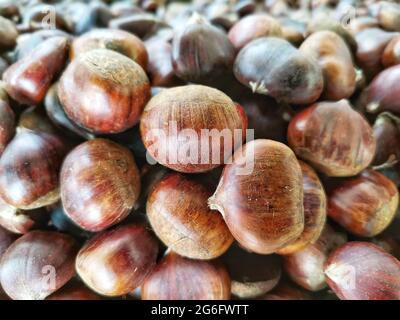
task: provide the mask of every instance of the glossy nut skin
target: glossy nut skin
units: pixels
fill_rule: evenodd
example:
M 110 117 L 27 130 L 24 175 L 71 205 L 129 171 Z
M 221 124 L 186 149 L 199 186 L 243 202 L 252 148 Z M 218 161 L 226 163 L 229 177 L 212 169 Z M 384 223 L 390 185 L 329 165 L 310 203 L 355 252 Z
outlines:
M 382 59 L 382 63 L 385 67 L 389 67 L 395 65 L 400 64 L 400 35 L 398 35 L 391 40 L 386 47 L 383 53 Z
M 372 129 L 364 117 L 356 111 L 354 111 L 347 100 L 341 100 L 337 102 L 318 102 L 300 112 L 291 120 L 288 130 L 288 139 L 289 145 L 299 157 L 310 162 L 312 166 L 328 176 L 339 177 L 352 176 L 357 174 L 369 165 L 373 159 L 376 147 Z
M 207 199 L 213 194 L 201 184 L 178 173 L 174 173 L 166 177 L 157 183 L 154 187 L 148 198 L 146 208 L 147 216 L 152 227 L 158 238 L 162 240 L 167 247 L 182 256 L 194 259 L 199 259 L 206 260 L 216 258 L 225 252 L 234 241 L 224 221 L 219 212 L 210 210 L 207 205 Z
M 101 300 L 100 296 L 95 293 L 89 289 L 81 283 L 74 281 L 68 283 L 64 286 L 48 297 L 46 300 Z
M 399 195 L 396 185 L 382 174 L 373 170 L 366 170 L 358 176 L 345 180 L 332 190 L 329 195 L 328 206 L 328 215 L 347 230 L 356 235 L 364 237 L 372 237 L 378 235 L 390 224 L 394 217 L 399 203 Z
M 15 115 L 13 111 L 9 105 L 8 102 L 0 98 L 0 155 L 2 154 L 5 148 L 8 143 L 12 138 L 15 132 Z
M 315 243 L 320 236 L 325 225 L 327 213 L 327 201 L 324 188 L 319 178 L 314 169 L 302 161 L 299 161 L 303 177 L 303 186 L 304 196 L 303 200 L 304 214 L 304 229 L 301 235 L 298 239 L 276 252 L 284 255 L 294 253 L 303 249 L 309 245 Z
M 235 148 L 242 144 L 241 138 L 247 126 L 247 119 L 242 108 L 236 105 L 229 97 L 219 90 L 210 87 L 198 85 L 188 85 L 163 90 L 151 99 L 146 106 L 140 121 L 140 131 L 143 142 L 149 154 L 161 164 L 179 172 L 190 173 L 208 171 L 221 165 L 226 156 L 230 156 Z M 232 136 L 232 145 L 225 150 L 222 139 L 212 139 L 211 144 L 208 137 L 199 133 L 204 129 L 212 130 L 216 129 L 219 133 L 226 129 Z M 197 158 L 195 151 L 191 154 L 189 159 L 185 156 L 188 148 L 188 144 L 184 129 L 194 130 L 197 134 L 194 148 L 197 152 Z M 208 150 L 201 150 L 202 145 L 209 145 Z M 202 154 L 207 161 L 201 161 Z M 214 162 L 213 157 L 218 159 Z
M 324 266 L 329 254 L 335 249 L 341 245 L 345 244 L 347 240 L 346 234 L 335 230 L 327 224 L 322 233 L 315 243 L 311 244 L 302 250 L 283 257 L 283 266 L 286 273 L 295 283 L 309 291 L 319 291 L 323 289 L 327 286 L 324 271 Z
M 119 296 L 127 294 L 142 284 L 147 275 L 151 272 L 155 265 L 158 251 L 158 246 L 157 242 L 149 232 L 142 225 L 131 224 L 98 234 L 87 242 L 84 247 L 80 250 L 76 259 L 76 268 L 77 272 L 86 285 L 96 292 L 106 296 Z
M 142 68 L 132 60 L 114 51 L 106 49 L 94 49 L 80 55 L 70 63 L 60 79 L 58 90 L 60 100 L 68 117 L 82 127 L 94 133 L 118 133 L 128 129 L 137 123 L 144 107 L 150 96 L 150 87 L 148 79 Z
M 44 98 L 46 93 L 52 82 L 64 66 L 67 56 L 67 51 L 69 47 L 68 39 L 64 37 L 53 37 L 46 40 L 39 45 L 29 54 L 9 67 L 3 74 L 3 79 L 6 84 L 6 89 L 9 95 L 20 103 L 25 104 L 39 104 Z
M 329 286 L 341 300 L 400 300 L 400 261 L 373 244 L 365 242 L 349 242 L 334 251 L 329 257 L 325 269 L 326 278 Z
M 303 53 L 317 60 L 322 70 L 324 78 L 324 88 L 321 98 L 328 100 L 338 100 L 348 98 L 354 93 L 356 86 L 356 73 L 354 68 L 352 55 L 349 48 L 339 35 L 331 31 L 319 31 L 309 36 L 302 44 L 299 49 Z
M 247 143 L 243 148 L 235 152 L 232 163 L 225 166 L 217 190 L 209 200 L 210 208 L 220 211 L 224 218 L 234 238 L 239 242 L 241 246 L 250 251 L 261 254 L 269 254 L 281 249 L 299 237 L 303 231 L 304 227 L 303 194 L 303 185 L 301 168 L 293 152 L 286 145 L 270 140 L 258 139 Z M 245 163 L 246 169 L 243 168 Z
M 282 39 L 270 37 L 268 38 L 260 38 L 251 42 L 239 51 L 235 61 L 233 70 L 237 80 L 257 93 L 268 95 L 281 102 L 297 104 L 306 104 L 311 103 L 318 99 L 323 89 L 323 78 L 322 73 L 318 65 L 313 59 L 309 58 L 287 41 Z
M 11 49 L 16 45 L 16 40 L 18 36 L 18 32 L 16 28 L 14 23 L 10 20 L 5 18 L 2 16 L 0 16 L 0 51 Z
M 205 261 L 188 259 L 171 252 L 166 255 L 158 264 L 153 271 L 145 280 L 141 288 L 141 298 L 144 300 L 226 300 L 230 299 L 231 281 L 226 268 L 214 261 Z
M 379 23 L 384 29 L 389 30 L 396 31 L 400 31 L 400 5 L 397 3 L 393 3 L 386 1 L 381 1 L 371 6 L 370 13 L 377 18 Z
M 140 176 L 134 158 L 128 149 L 106 139 L 94 139 L 83 143 L 70 152 L 63 163 L 60 176 L 61 198 L 65 212 L 77 225 L 86 230 L 94 232 L 103 230 L 119 222 L 127 216 L 135 205 L 140 193 Z
M 7 294 L 14 300 L 42 300 L 60 288 L 74 276 L 74 261 L 77 250 L 77 245 L 72 237 L 61 233 L 46 231 L 32 231 L 15 241 L 7 250 L 3 256 L 0 263 L 0 277 L 1 285 Z
M 224 32 L 212 25 L 203 17 L 194 13 L 183 29 L 175 34 L 172 43 L 172 62 L 175 74 L 185 81 L 202 84 L 211 84 L 218 78 L 223 76 L 229 72 L 233 65 L 235 54 L 235 49 Z M 218 42 L 218 46 L 214 45 Z
M 231 279 L 231 294 L 242 299 L 249 299 L 258 297 L 272 290 L 278 283 L 281 277 L 281 260 L 278 255 L 260 255 L 248 252 L 235 243 L 220 259 L 227 268 Z
M 262 14 L 258 13 L 258 14 L 247 15 L 236 23 L 233 26 L 229 31 L 228 35 L 229 39 L 237 50 L 239 50 L 247 44 L 253 40 L 262 37 L 274 36 L 278 37 L 282 36 L 282 30 L 279 22 L 274 18 L 266 14 Z
M 67 150 L 65 143 L 57 135 L 40 132 L 36 132 L 24 129 L 14 137 L 12 141 L 7 146 L 0 159 L 0 195 L 6 203 L 14 207 L 27 210 L 37 208 L 51 204 L 57 201 L 59 197 L 59 172 L 63 158 Z
M 71 46 L 70 56 L 72 60 L 77 57 L 77 56 L 90 50 L 102 48 L 112 50 L 122 54 L 133 60 L 137 63 L 144 69 L 147 67 L 148 55 L 145 47 L 143 43 L 139 38 L 132 34 L 122 30 L 102 29 L 94 29 L 82 35 L 74 40 Z

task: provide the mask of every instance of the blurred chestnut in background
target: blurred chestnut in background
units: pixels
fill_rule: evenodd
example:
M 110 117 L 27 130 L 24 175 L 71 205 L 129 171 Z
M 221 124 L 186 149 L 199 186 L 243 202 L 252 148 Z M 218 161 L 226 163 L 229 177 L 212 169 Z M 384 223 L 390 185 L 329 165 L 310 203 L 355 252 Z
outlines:
M 79 125 L 92 132 L 101 133 L 116 133 L 124 131 L 137 123 L 144 107 L 150 96 L 150 87 L 148 79 L 142 68 L 132 60 L 123 55 L 109 49 L 94 49 L 80 55 L 70 63 L 60 79 L 58 90 L 60 100 L 68 117 Z
M 382 63 L 386 68 L 395 65 L 400 64 L 400 35 L 398 35 L 391 40 L 386 47 L 383 53 L 382 59 Z
M 210 208 L 220 211 L 235 239 L 246 249 L 261 254 L 267 254 L 275 252 L 298 238 L 304 230 L 303 194 L 303 185 L 301 169 L 293 152 L 284 144 L 270 140 L 259 139 L 250 142 L 235 152 L 232 163 L 225 166 L 220 182 L 213 196 L 208 200 Z
M 272 290 L 278 283 L 281 277 L 281 261 L 278 255 L 260 255 L 252 253 L 240 248 L 236 243 L 221 257 L 221 260 L 227 268 L 231 278 L 231 291 L 233 295 L 242 299 L 251 299 L 262 295 Z
M 342 182 L 329 193 L 328 204 L 328 215 L 334 220 L 353 234 L 364 237 L 372 237 L 380 233 L 390 224 L 394 217 L 399 203 L 399 195 L 396 185 L 389 179 L 377 171 L 371 170 L 367 170 L 362 172 L 359 176 L 347 179 Z
M 400 31 L 400 4 L 392 2 L 386 1 L 379 1 L 379 2 L 372 4 L 369 9 L 371 15 L 377 18 L 380 25 L 385 29 L 395 31 Z
M 307 26 L 304 22 L 288 18 L 280 18 L 279 20 L 281 27 L 282 33 L 282 37 L 296 46 L 300 45 L 300 44 L 304 41 L 307 29 Z
M 235 51 L 226 34 L 216 27 L 212 25 L 203 17 L 195 12 L 185 26 L 178 32 L 175 35 L 172 42 L 172 63 L 176 75 L 186 81 L 203 84 L 217 84 L 221 77 L 228 75 L 231 71 L 235 56 Z
M 16 28 L 14 23 L 10 20 L 0 16 L 0 51 L 3 51 L 14 48 L 16 44 L 16 40 L 18 36 L 18 32 Z
M 379 24 L 377 19 L 369 16 L 361 16 L 357 17 L 354 17 L 356 18 L 350 20 L 348 26 L 349 31 L 351 32 L 353 36 L 356 36 L 357 34 L 365 29 L 375 28 L 379 28 Z
M 14 134 L 15 130 L 15 115 L 13 111 L 9 105 L 8 102 L 0 98 L 0 155 L 1 155 L 9 141 L 11 140 Z
M 388 111 L 400 114 L 400 65 L 395 65 L 379 73 L 372 81 L 367 88 L 363 91 L 359 101 L 360 106 L 366 109 L 367 112 L 376 113 L 384 111 Z
M 365 242 L 348 242 L 334 251 L 329 257 L 325 269 L 327 280 L 329 286 L 341 300 L 400 300 L 400 262 L 377 246 L 373 244 Z
M 94 49 L 107 49 L 115 51 L 124 55 L 138 63 L 144 70 L 147 67 L 148 55 L 145 47 L 142 41 L 134 35 L 122 30 L 113 29 L 96 29 L 86 33 L 75 39 L 72 43 L 70 54 L 71 59 L 73 59 L 81 54 Z
M 257 13 L 250 15 L 246 16 L 237 22 L 229 31 L 228 35 L 229 39 L 237 50 L 239 50 L 247 44 L 253 40 L 258 38 L 271 36 L 274 37 L 282 37 L 282 30 L 279 22 L 274 18 L 267 14 L 263 14 Z
M 73 238 L 67 235 L 55 232 L 43 231 L 32 231 L 18 239 L 9 247 L 3 256 L 0 263 L 0 277 L 1 285 L 7 294 L 14 300 L 42 300 L 60 288 L 72 278 L 74 274 L 74 263 L 77 247 Z
M 311 244 L 302 250 L 283 257 L 283 265 L 286 272 L 293 281 L 307 290 L 312 291 L 319 291 L 325 288 L 326 284 L 324 270 L 324 265 L 329 255 L 333 250 L 347 242 L 347 238 L 345 233 L 335 231 L 332 227 L 327 224 L 322 233 L 315 243 Z
M 141 298 L 144 300 L 226 300 L 230 298 L 231 282 L 229 275 L 225 267 L 213 261 L 205 261 L 188 259 L 171 252 L 166 255 L 157 265 L 151 274 L 145 280 L 141 288 Z
M 143 142 L 149 154 L 161 164 L 180 172 L 190 173 L 207 171 L 217 167 L 223 163 L 242 142 L 247 126 L 247 118 L 242 108 L 236 105 L 229 97 L 219 90 L 209 87 L 198 85 L 187 85 L 163 90 L 151 99 L 146 106 L 140 121 L 140 131 Z M 217 139 L 211 135 L 217 130 L 218 134 Z M 203 130 L 210 130 L 207 134 L 201 133 Z M 190 149 L 190 155 L 187 154 Z
M 110 296 L 121 296 L 133 291 L 136 287 L 140 286 L 146 277 L 152 270 L 155 265 L 158 251 L 158 246 L 157 242 L 143 226 L 135 224 L 131 224 L 98 234 L 87 242 L 84 247 L 80 250 L 76 259 L 76 270 L 83 281 L 93 290 L 103 295 Z
M 338 100 L 351 97 L 354 92 L 356 85 L 356 74 L 350 50 L 346 44 L 339 35 L 331 31 L 319 31 L 309 36 L 302 44 L 299 50 L 309 57 L 313 57 L 317 61 L 322 71 L 324 78 L 324 89 L 321 98 L 328 100 Z
M 164 178 L 155 185 L 147 200 L 146 210 L 147 216 L 154 231 L 167 247 L 182 256 L 194 259 L 212 259 L 217 257 L 224 253 L 232 243 L 233 239 L 222 217 L 219 212 L 210 210 L 207 205 L 207 199 L 213 194 L 205 186 L 178 173 L 173 173 Z
M 64 286 L 48 297 L 46 300 L 101 300 L 100 296 L 95 293 L 82 284 L 76 281 L 71 281 Z
M 323 88 L 323 80 L 322 73 L 316 62 L 296 49 L 294 46 L 285 40 L 271 37 L 272 38 L 261 38 L 253 41 L 244 47 L 237 55 L 234 66 L 234 73 L 236 77 L 240 82 L 253 90 L 254 92 L 271 96 L 280 102 L 299 104 L 306 104 L 317 100 L 321 93 Z
M 119 222 L 131 212 L 140 194 L 140 175 L 134 159 L 129 150 L 113 142 L 105 139 L 94 139 L 81 144 L 68 154 L 62 166 L 60 177 L 62 202 L 66 213 L 77 225 L 86 230 L 94 232 L 103 230 L 110 226 Z
M 313 168 L 302 161 L 299 161 L 303 177 L 303 186 L 304 196 L 303 200 L 304 214 L 304 229 L 300 237 L 288 245 L 277 251 L 278 254 L 291 254 L 303 249 L 309 245 L 315 243 L 320 236 L 325 225 L 327 213 L 325 192 L 322 184 Z
M 56 76 L 62 69 L 66 61 L 68 46 L 68 40 L 64 37 L 53 37 L 46 40 L 36 47 L 36 49 L 26 56 L 9 67 L 2 76 L 6 84 L 6 89 L 9 95 L 14 99 L 23 104 L 39 104 L 43 100 L 47 90 Z
M 56 135 L 43 132 L 36 132 L 24 129 L 13 138 L 4 151 L 0 159 L 0 195 L 6 203 L 14 207 L 27 210 L 42 207 L 53 203 L 57 201 L 59 197 L 59 172 L 63 158 L 67 150 L 65 143 Z
M 372 129 L 364 117 L 352 108 L 347 100 L 341 100 L 337 102 L 318 102 L 300 112 L 291 120 L 288 130 L 288 141 L 290 146 L 299 157 L 312 163 L 314 167 L 326 175 L 335 177 L 350 176 L 356 175 L 368 166 L 373 159 L 375 153 L 376 145 Z

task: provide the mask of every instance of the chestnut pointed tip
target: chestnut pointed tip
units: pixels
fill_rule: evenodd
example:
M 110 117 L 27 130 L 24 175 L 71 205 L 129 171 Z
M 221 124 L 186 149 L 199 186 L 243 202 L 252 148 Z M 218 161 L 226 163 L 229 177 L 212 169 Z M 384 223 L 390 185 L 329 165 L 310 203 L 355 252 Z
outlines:
M 265 84 L 262 80 L 259 84 L 259 82 L 249 82 L 249 85 L 253 93 L 257 93 L 267 95 L 269 94 L 269 92 L 265 85 Z
M 379 110 L 380 106 L 381 105 L 377 102 L 373 102 L 369 104 L 366 107 L 366 111 L 370 113 L 375 113 Z

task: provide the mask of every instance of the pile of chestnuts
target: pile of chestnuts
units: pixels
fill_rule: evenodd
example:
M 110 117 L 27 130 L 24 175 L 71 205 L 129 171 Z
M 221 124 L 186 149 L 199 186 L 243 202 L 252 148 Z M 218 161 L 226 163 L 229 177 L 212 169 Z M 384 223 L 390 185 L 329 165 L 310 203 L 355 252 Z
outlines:
M 400 5 L 398 1 L 358 0 L 199 0 L 185 1 L 141 0 L 91 1 L 47 0 L 5 1 L 0 2 L 0 299 L 27 300 L 179 299 L 340 300 L 400 300 Z

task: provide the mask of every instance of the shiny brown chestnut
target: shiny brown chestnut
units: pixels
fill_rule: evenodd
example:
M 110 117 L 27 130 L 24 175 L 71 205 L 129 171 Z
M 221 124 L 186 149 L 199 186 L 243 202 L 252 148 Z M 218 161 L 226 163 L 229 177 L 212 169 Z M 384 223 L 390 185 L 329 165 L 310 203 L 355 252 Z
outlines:
M 376 145 L 372 129 L 365 118 L 359 113 L 353 109 L 347 100 L 341 100 L 337 102 L 318 102 L 300 112 L 291 120 L 288 130 L 288 141 L 290 146 L 299 157 L 310 162 L 316 169 L 329 176 L 339 177 L 356 175 L 368 166 L 373 159 L 375 153 Z
M 323 289 L 327 286 L 324 271 L 324 265 L 330 253 L 338 247 L 346 243 L 347 238 L 345 233 L 335 231 L 332 227 L 327 224 L 324 229 L 321 235 L 315 243 L 311 244 L 302 250 L 283 257 L 283 265 L 287 275 L 298 285 L 310 291 L 319 291 Z
M 72 60 L 81 54 L 94 49 L 99 49 L 99 48 L 112 50 L 122 54 L 133 60 L 137 63 L 144 69 L 147 67 L 148 55 L 143 42 L 139 38 L 132 34 L 122 30 L 102 29 L 94 29 L 84 34 L 77 38 L 72 42 L 70 54 Z
M 143 142 L 149 154 L 161 164 L 179 172 L 191 173 L 208 171 L 224 163 L 225 159 L 230 156 L 235 149 L 240 146 L 247 127 L 247 118 L 242 108 L 234 103 L 229 97 L 219 90 L 210 87 L 199 85 L 188 85 L 163 90 L 153 97 L 146 106 L 140 121 L 140 131 Z M 213 133 L 218 132 L 218 137 L 211 138 Z
M 0 16 L 0 51 L 3 51 L 11 49 L 16 45 L 16 40 L 18 36 L 18 32 L 16 28 L 14 23 L 10 20 L 5 18 L 2 16 Z
M 246 16 L 237 22 L 229 31 L 228 35 L 229 39 L 237 50 L 239 50 L 247 44 L 253 40 L 258 38 L 271 36 L 274 37 L 282 37 L 282 30 L 279 22 L 274 18 L 267 14 L 263 14 L 257 13 L 250 15 Z
M 14 300 L 42 300 L 60 288 L 74 276 L 74 262 L 77 251 L 77 245 L 72 237 L 57 232 L 43 231 L 32 231 L 13 242 L 2 257 L 0 264 L 0 277 L 1 285 L 6 293 Z
M 227 269 L 214 261 L 209 261 L 193 260 L 179 256 L 178 254 L 171 252 L 166 255 L 157 265 L 151 274 L 145 280 L 141 288 L 141 298 L 144 300 L 228 300 L 230 297 L 231 281 Z
M 14 207 L 27 210 L 42 207 L 53 203 L 57 201 L 59 197 L 59 172 L 63 158 L 67 150 L 65 143 L 57 135 L 23 129 L 13 138 L 4 151 L 0 159 L 0 195 L 6 203 Z
M 382 63 L 385 68 L 386 66 L 386 68 L 391 66 L 400 64 L 400 35 L 398 35 L 391 40 L 386 47 L 383 53 L 382 59 Z
M 319 178 L 314 169 L 302 161 L 299 161 L 303 177 L 303 188 L 304 196 L 303 200 L 304 214 L 304 229 L 300 237 L 288 245 L 277 251 L 277 253 L 285 255 L 294 253 L 303 249 L 309 245 L 315 243 L 320 236 L 325 225 L 327 213 L 326 198 L 324 188 Z
M 318 99 L 323 89 L 323 80 L 322 73 L 317 63 L 312 59 L 305 55 L 286 40 L 270 37 L 268 38 L 260 38 L 251 42 L 238 52 L 234 65 L 234 73 L 239 82 L 252 89 L 254 92 L 271 96 L 280 102 L 299 104 L 305 104 L 313 102 Z
M 150 96 L 150 87 L 148 79 L 144 71 L 137 63 L 123 55 L 109 49 L 94 49 L 80 55 L 69 64 L 59 81 L 58 92 L 60 100 L 68 117 L 82 127 L 92 132 L 99 133 L 116 133 L 124 131 L 137 123 L 144 107 Z
M 334 220 L 345 228 L 350 232 L 361 237 L 372 237 L 378 235 L 390 224 L 394 217 L 399 203 L 399 194 L 396 185 L 382 174 L 373 170 L 365 170 L 358 176 L 344 180 L 330 192 L 328 199 L 328 215 Z
M 178 32 L 175 35 L 172 42 L 172 62 L 175 74 L 179 77 L 186 81 L 203 84 L 211 84 L 216 82 L 220 78 L 229 74 L 233 64 L 235 56 L 235 49 L 224 32 L 212 25 L 203 17 L 196 13 L 194 13 L 185 26 Z M 218 42 L 218 46 L 214 45 Z
M 89 289 L 81 283 L 76 281 L 71 281 L 64 286 L 48 297 L 47 296 L 46 300 L 101 300 L 101 297 Z
M 77 225 L 86 230 L 95 232 L 103 230 L 125 218 L 133 208 L 139 196 L 140 190 L 140 175 L 134 159 L 129 150 L 111 141 L 104 139 L 94 139 L 81 144 L 69 153 L 63 163 L 60 176 L 61 198 L 66 213 Z
M 18 121 L 17 128 L 17 132 L 23 129 L 27 129 L 33 131 L 43 132 L 51 134 L 56 134 L 57 132 L 56 128 L 52 124 L 47 118 L 45 112 L 44 114 L 43 109 L 39 106 L 33 106 L 24 110 L 20 115 Z
M 353 63 L 353 59 L 349 48 L 339 35 L 331 31 L 319 31 L 309 36 L 302 44 L 299 49 L 303 53 L 317 60 L 324 77 L 324 89 L 321 96 L 322 99 L 331 100 L 338 100 L 348 98 L 354 93 L 356 86 L 356 72 Z
M 108 231 L 99 234 L 89 240 L 79 252 L 76 259 L 76 268 L 77 272 L 86 285 L 96 292 L 106 296 L 119 296 L 127 294 L 140 286 L 146 277 L 152 270 L 156 264 L 156 260 L 158 251 L 158 244 L 154 237 L 143 226 L 136 224 L 130 224 Z
M 210 208 L 220 211 L 235 239 L 246 249 L 259 254 L 269 254 L 281 249 L 299 237 L 303 231 L 304 227 L 303 194 L 303 185 L 301 168 L 293 152 L 284 144 L 270 140 L 259 139 L 247 143 L 244 147 L 237 150 L 234 154 L 232 163 L 226 165 L 217 188 L 213 196 L 208 200 Z
M 395 31 L 400 31 L 400 4 L 394 2 L 384 1 L 380 1 L 370 6 L 370 14 L 378 19 L 379 24 L 385 29 Z
M 227 269 L 231 278 L 231 294 L 242 299 L 249 299 L 261 296 L 272 290 L 278 283 L 281 277 L 281 260 L 278 255 L 260 255 L 248 252 L 235 243 L 220 259 Z
M 387 253 L 382 249 L 375 245 L 367 242 L 349 242 L 334 251 L 329 257 L 325 267 L 325 271 L 327 282 L 329 286 L 341 300 L 400 300 L 400 261 Z
M 12 138 L 15 132 L 15 115 L 13 111 L 6 100 L 0 98 L 0 155 L 2 154 L 5 148 L 9 142 Z
M 66 61 L 69 43 L 67 38 L 63 37 L 53 37 L 46 40 L 42 43 L 34 50 L 24 58 L 11 65 L 3 74 L 3 79 L 6 84 L 6 89 L 9 95 L 14 99 L 23 104 L 39 104 L 43 100 L 47 90 L 57 75 L 62 69 Z
M 213 259 L 223 254 L 233 242 L 232 236 L 219 212 L 210 210 L 207 205 L 207 199 L 213 194 L 206 187 L 196 181 L 177 173 L 173 173 L 165 177 L 155 185 L 147 200 L 146 208 L 147 216 L 154 232 L 163 242 L 168 248 L 182 256 L 194 259 Z

